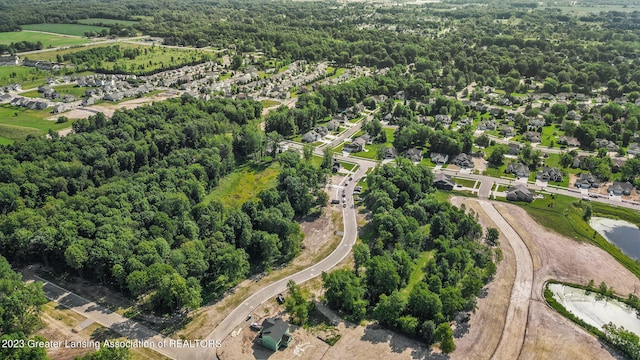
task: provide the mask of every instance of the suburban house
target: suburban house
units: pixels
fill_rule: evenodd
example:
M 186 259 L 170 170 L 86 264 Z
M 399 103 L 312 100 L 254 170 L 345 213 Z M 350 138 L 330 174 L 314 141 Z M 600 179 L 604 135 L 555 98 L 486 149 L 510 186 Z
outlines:
M 640 154 L 640 144 L 638 143 L 631 143 L 629 145 L 627 153 L 630 155 L 634 156 L 638 154 Z
M 336 120 L 332 120 L 328 122 L 327 121 L 326 128 L 330 131 L 334 131 L 338 130 L 339 126 L 340 126 L 340 122 Z
M 580 146 L 580 142 L 574 137 L 562 136 L 560 136 L 558 140 L 558 144 L 565 145 L 572 147 L 578 147 Z
M 461 153 L 456 156 L 452 163 L 462 168 L 473 168 L 474 166 L 472 157 L 470 155 L 463 153 Z
M 328 128 L 324 126 L 317 126 L 314 131 L 321 135 L 322 137 L 328 134 L 329 132 Z
M 444 126 L 449 126 L 452 122 L 451 116 L 449 115 L 448 115 L 439 114 L 435 115 L 435 121 L 438 123 L 440 123 Z
M 435 175 L 433 182 L 434 187 L 440 190 L 451 190 L 455 187 L 455 182 L 447 175 L 443 173 L 439 173 Z
M 600 182 L 596 177 L 589 173 L 582 173 L 578 179 L 576 180 L 575 185 L 576 187 L 584 189 L 592 188 L 596 188 L 600 186 Z
M 393 159 L 397 157 L 398 153 L 396 148 L 392 146 L 390 147 L 389 147 L 382 149 L 383 155 L 385 159 Z
M 609 151 L 617 151 L 618 149 L 618 145 L 612 141 L 605 139 L 596 139 L 596 147 L 599 148 L 604 148 L 608 150 Z
M 357 137 L 359 138 L 354 139 L 351 143 L 344 146 L 344 149 L 351 152 L 360 152 L 364 150 L 366 142 L 366 140 L 361 137 Z
M 508 146 L 507 154 L 512 155 L 519 155 L 521 150 L 521 146 L 519 144 L 515 143 L 509 143 Z
M 515 136 L 515 129 L 512 127 L 507 125 L 503 125 L 500 131 L 501 134 L 506 137 L 511 137 Z
M 413 162 L 420 162 L 423 158 L 422 150 L 415 148 L 410 148 L 412 149 L 408 149 L 405 153 L 405 157 L 407 158 Z
M 530 173 L 528 167 L 521 163 L 508 163 L 506 170 L 505 168 L 505 173 L 510 174 L 512 174 L 520 178 L 528 178 Z
M 302 136 L 302 142 L 306 142 L 309 143 L 314 142 L 319 140 L 322 136 L 315 131 L 313 130 L 306 133 Z
M 563 174 L 562 173 L 558 168 L 554 167 L 550 168 L 551 167 L 543 167 L 543 169 L 537 174 L 537 178 L 544 181 L 561 182 L 563 178 Z
M 530 130 L 534 130 L 539 128 L 545 125 L 545 121 L 544 119 L 540 117 L 541 118 L 537 118 L 529 120 L 528 125 L 528 129 Z
M 521 201 L 532 202 L 534 194 L 529 190 L 525 184 L 518 184 L 511 187 L 507 190 L 506 195 L 506 199 L 512 201 Z
M 430 156 L 430 161 L 437 165 L 441 165 L 446 164 L 449 158 L 449 156 L 445 154 L 439 153 L 431 153 Z
M 572 168 L 580 168 L 580 165 L 583 157 L 581 156 L 575 156 L 571 165 Z
M 290 325 L 279 318 L 276 319 L 272 318 L 268 318 L 263 321 L 261 335 L 262 345 L 271 350 L 276 351 L 282 346 L 287 347 L 291 342 L 293 338 L 289 333 L 289 329 Z
M 477 128 L 477 130 L 496 130 L 497 126 L 497 124 L 494 119 L 490 121 L 484 121 L 479 124 Z
M 3 94 L 1 95 L 0 96 L 0 103 L 9 102 L 11 101 L 12 97 L 10 94 Z
M 525 141 L 528 141 L 533 143 L 537 143 L 541 142 L 541 134 L 537 132 L 532 131 L 528 131 L 524 133 L 522 137 Z
M 58 113 L 64 112 L 66 109 L 66 108 L 65 104 L 58 104 L 54 106 L 52 111 L 51 112 L 55 114 Z
M 631 183 L 627 182 L 615 182 L 609 186 L 608 191 L 610 194 L 619 196 L 621 195 L 630 196 L 633 189 L 633 185 Z

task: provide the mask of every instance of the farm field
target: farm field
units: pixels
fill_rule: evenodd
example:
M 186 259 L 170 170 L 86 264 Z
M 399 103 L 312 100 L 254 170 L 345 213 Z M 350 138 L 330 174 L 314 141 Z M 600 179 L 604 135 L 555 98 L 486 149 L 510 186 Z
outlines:
M 40 31 L 59 34 L 76 36 L 83 37 L 85 32 L 100 32 L 104 29 L 108 29 L 109 28 L 98 26 L 87 25 L 77 24 L 49 24 L 44 23 L 40 24 L 21 25 L 24 30 L 29 30 Z
M 34 42 L 41 41 L 44 48 L 76 45 L 88 43 L 90 40 L 83 38 L 72 37 L 52 34 L 48 34 L 32 31 L 20 31 L 16 32 L 0 32 L 0 44 L 7 44 L 24 41 Z M 32 26 L 30 25 L 25 25 L 24 27 Z
M 78 23 L 88 25 L 94 25 L 103 24 L 107 25 L 118 24 L 126 26 L 133 25 L 139 23 L 138 21 L 122 20 L 115 19 L 97 18 L 88 18 L 90 19 L 85 19 L 77 20 Z
M 14 107 L 7 104 L 0 106 L 0 143 L 5 142 L 22 139 L 28 135 L 46 134 L 49 129 L 56 131 L 62 129 L 70 127 L 71 123 L 56 124 L 55 121 L 47 120 L 51 115 L 50 108 L 42 110 L 29 110 L 19 107 Z

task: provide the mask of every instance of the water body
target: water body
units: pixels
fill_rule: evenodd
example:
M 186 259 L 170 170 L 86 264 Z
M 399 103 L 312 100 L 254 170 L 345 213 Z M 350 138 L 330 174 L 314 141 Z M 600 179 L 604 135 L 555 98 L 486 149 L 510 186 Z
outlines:
M 625 304 L 613 299 L 607 298 L 600 300 L 596 300 L 595 293 L 586 295 L 584 290 L 567 286 L 560 284 L 550 284 L 548 288 L 552 292 L 555 299 L 573 314 L 587 323 L 596 327 L 602 330 L 602 326 L 611 322 L 618 326 L 623 326 L 626 330 L 631 331 L 640 336 L 640 320 L 636 315 L 636 311 Z
M 622 220 L 617 220 L 606 218 L 596 217 L 592 217 L 589 223 L 590 223 L 591 227 L 599 233 L 610 242 L 615 244 L 626 255 L 633 259 L 640 260 L 640 229 L 633 224 Z

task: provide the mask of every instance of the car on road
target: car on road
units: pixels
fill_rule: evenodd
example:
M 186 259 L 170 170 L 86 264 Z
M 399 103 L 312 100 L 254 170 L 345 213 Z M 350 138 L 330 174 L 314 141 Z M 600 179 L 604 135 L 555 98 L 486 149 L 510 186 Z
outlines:
M 343 203 L 343 208 L 346 208 L 346 203 Z
M 590 198 L 588 196 L 584 196 L 583 195 L 582 200 L 586 201 L 590 201 Z
M 253 315 L 249 314 L 246 319 L 246 321 L 247 321 L 251 320 L 252 316 Z
M 456 187 L 460 188 L 463 186 L 460 184 L 456 184 Z

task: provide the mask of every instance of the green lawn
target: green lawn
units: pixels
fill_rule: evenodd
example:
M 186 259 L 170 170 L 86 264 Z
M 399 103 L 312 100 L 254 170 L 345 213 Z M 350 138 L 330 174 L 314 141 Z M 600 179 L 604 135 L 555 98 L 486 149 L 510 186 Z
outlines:
M 465 187 L 474 188 L 476 183 L 476 180 L 467 179 L 457 178 L 454 177 L 453 180 L 455 180 L 456 183 L 461 185 Z
M 85 32 L 100 32 L 104 29 L 109 29 L 105 27 L 77 24 L 51 24 L 41 23 L 43 24 L 38 24 L 22 25 L 22 29 L 27 30 L 41 31 L 45 32 L 61 34 L 66 35 L 78 36 L 83 37 Z
M 138 21 L 122 20 L 113 19 L 97 18 L 90 18 L 88 19 L 83 19 L 76 21 L 81 24 L 92 25 L 102 24 L 109 25 L 111 25 L 118 24 L 126 26 L 134 25 L 139 23 Z
M 38 110 L 29 110 L 19 107 L 13 107 L 7 104 L 0 105 L 0 137 L 15 140 L 21 139 L 30 134 L 46 134 L 50 128 L 55 131 L 71 127 L 71 122 L 56 125 L 55 121 L 45 119 L 51 116 L 50 109 Z
M 422 252 L 416 261 L 412 272 L 408 281 L 407 286 L 400 290 L 400 294 L 401 294 L 406 298 L 408 298 L 414 286 L 424 279 L 425 274 L 424 272 L 424 268 L 429 260 L 433 257 L 434 251 Z
M 89 89 L 86 87 L 77 87 L 73 84 L 66 84 L 64 85 L 56 86 L 52 86 L 53 90 L 62 94 L 63 95 L 70 94 L 74 96 L 79 99 L 83 96 L 86 89 Z M 43 95 L 36 90 L 31 91 L 22 93 L 21 95 L 26 97 L 37 98 L 41 98 Z M 53 101 L 57 102 L 61 102 L 62 98 L 53 100 Z
M 11 144 L 15 141 L 13 140 L 8 138 L 2 137 L 0 135 L 0 145 L 6 145 Z
M 227 208 L 239 208 L 243 203 L 256 197 L 262 190 L 275 186 L 277 182 L 277 177 L 280 171 L 280 165 L 275 162 L 265 166 L 244 166 L 238 170 L 228 175 L 223 179 L 219 183 L 215 190 L 210 193 L 202 203 L 208 203 L 214 200 L 218 200 Z
M 640 213 L 624 208 L 619 208 L 596 202 L 587 202 L 568 196 L 556 195 L 554 200 L 548 196 L 543 199 L 536 199 L 533 203 L 522 206 L 538 223 L 560 234 L 576 240 L 590 242 L 606 251 L 630 271 L 640 278 L 640 263 L 623 254 L 616 246 L 609 242 L 592 229 L 582 217 L 586 206 L 590 204 L 593 209 L 593 216 L 598 216 L 622 219 L 640 225 Z
M 273 100 L 263 100 L 261 101 L 260 101 L 263 106 L 263 108 L 269 108 L 269 107 L 281 105 L 281 102 Z
M 30 31 L 20 31 L 16 32 L 4 32 L 0 33 L 0 44 L 9 44 L 13 42 L 27 41 L 32 42 L 41 41 L 44 48 L 53 47 L 77 45 L 91 42 L 88 39 L 78 38 L 59 35 L 42 33 Z M 23 28 L 30 26 L 31 25 L 24 25 Z
M 39 70 L 35 68 L 19 66 L 7 66 L 3 67 L 0 67 L 0 86 L 6 86 L 14 83 L 18 83 L 22 85 L 23 89 L 27 89 L 45 84 L 47 77 L 51 76 L 51 72 Z
M 565 132 L 559 129 L 555 123 L 550 126 L 543 126 L 542 128 L 541 141 L 541 145 L 546 146 L 551 146 L 551 141 L 555 142 L 553 147 L 559 148 L 561 146 L 557 142 L 560 136 L 564 135 Z M 552 135 L 555 131 L 556 135 Z
M 387 142 L 383 143 L 377 143 L 369 144 L 365 145 L 365 151 L 354 153 L 352 155 L 375 160 L 378 158 L 378 153 L 384 148 L 392 146 L 394 139 L 395 134 L 395 130 L 390 128 L 383 128 L 386 134 Z M 356 138 L 364 133 L 361 130 L 352 137 Z M 341 146 L 340 151 L 343 150 Z

